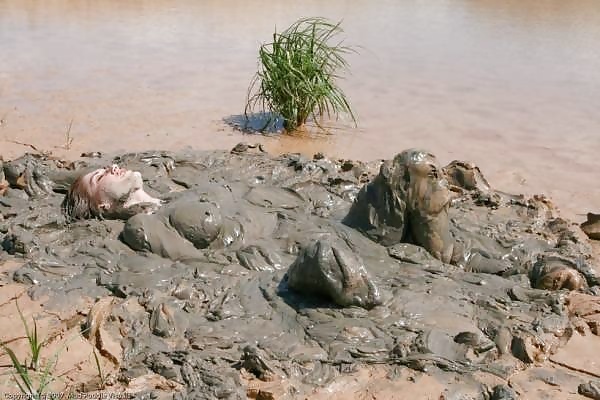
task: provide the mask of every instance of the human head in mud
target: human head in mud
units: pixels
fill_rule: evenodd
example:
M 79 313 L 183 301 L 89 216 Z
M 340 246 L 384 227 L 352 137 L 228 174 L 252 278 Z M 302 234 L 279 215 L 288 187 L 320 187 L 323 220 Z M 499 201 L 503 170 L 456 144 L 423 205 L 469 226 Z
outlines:
M 79 177 L 74 181 L 69 190 L 62 205 L 65 213 L 69 219 L 81 219 L 105 216 L 110 216 L 120 210 L 127 209 L 136 204 L 145 203 L 160 205 L 160 200 L 152 197 L 143 190 L 143 181 L 140 172 L 124 169 L 114 164 L 104 168 L 100 168 Z
M 457 262 L 460 251 L 450 233 L 448 211 L 451 199 L 448 183 L 434 155 L 426 151 L 418 149 L 409 149 L 399 154 L 392 160 L 384 162 L 377 177 L 362 188 L 344 221 L 348 225 L 361 231 L 369 237 L 385 246 L 389 246 L 402 242 L 410 242 L 426 248 L 430 253 L 443 262 Z

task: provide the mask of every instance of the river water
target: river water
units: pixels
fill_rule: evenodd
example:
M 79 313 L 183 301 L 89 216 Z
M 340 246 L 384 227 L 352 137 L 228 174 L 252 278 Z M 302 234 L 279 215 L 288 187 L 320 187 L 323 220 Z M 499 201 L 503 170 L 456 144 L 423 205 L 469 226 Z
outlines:
M 270 152 L 300 151 L 309 154 L 320 151 L 333 156 L 367 160 L 390 157 L 408 147 L 423 147 L 435 153 L 443 164 L 457 158 L 476 162 L 493 186 L 504 191 L 548 194 L 566 215 L 579 221 L 586 211 L 600 211 L 597 163 L 600 153 L 600 2 L 596 0 L 443 0 L 317 1 L 161 0 L 95 1 L 73 0 L 0 0 L 0 152 L 6 160 L 29 150 L 13 141 L 30 144 L 63 157 L 77 157 L 82 151 L 199 148 L 228 148 L 240 141 L 263 141 Z M 359 53 L 349 57 L 350 72 L 341 83 L 358 117 L 357 129 L 343 121 L 331 124 L 331 133 L 298 137 L 269 138 L 239 134 L 225 122 L 243 113 L 247 88 L 256 69 L 259 44 L 269 40 L 275 27 L 282 29 L 302 16 L 320 16 L 342 21 L 346 42 L 359 47 Z M 71 143 L 65 150 L 69 124 Z

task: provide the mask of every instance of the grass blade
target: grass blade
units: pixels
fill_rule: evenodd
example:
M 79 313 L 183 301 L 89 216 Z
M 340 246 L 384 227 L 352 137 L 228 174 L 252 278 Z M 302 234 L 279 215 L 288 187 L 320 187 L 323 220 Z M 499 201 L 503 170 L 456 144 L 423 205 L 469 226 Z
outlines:
M 25 386 L 24 388 L 15 375 L 14 379 L 22 393 L 28 394 L 32 396 L 36 394 L 34 387 L 26 367 L 22 365 L 12 350 L 6 346 L 2 345 L 3 349 L 9 356 L 11 360 L 12 364 L 16 371 L 19 377 Z

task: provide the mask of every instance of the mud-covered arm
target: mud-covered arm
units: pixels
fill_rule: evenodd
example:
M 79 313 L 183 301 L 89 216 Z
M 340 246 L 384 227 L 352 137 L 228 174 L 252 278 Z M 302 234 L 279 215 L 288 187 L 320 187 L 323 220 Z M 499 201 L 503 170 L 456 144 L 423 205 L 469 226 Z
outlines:
M 443 211 L 447 207 L 450 202 L 451 198 L 451 193 L 448 188 L 446 184 L 441 182 L 436 182 L 430 189 L 427 197 L 425 203 L 427 213 L 437 214 Z
M 419 179 L 412 183 L 408 191 L 408 196 L 410 200 L 411 207 L 413 211 L 418 211 L 423 215 L 428 214 L 434 216 L 445 210 L 444 209 L 449 205 L 451 197 L 450 193 L 451 193 L 446 185 L 440 182 L 433 182 L 423 179 Z

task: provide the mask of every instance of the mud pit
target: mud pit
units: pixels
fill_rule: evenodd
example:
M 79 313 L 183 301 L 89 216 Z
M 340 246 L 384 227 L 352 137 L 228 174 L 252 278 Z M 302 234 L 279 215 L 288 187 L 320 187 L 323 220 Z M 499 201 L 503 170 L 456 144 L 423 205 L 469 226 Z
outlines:
M 244 385 L 249 380 L 280 382 L 280 398 L 302 396 L 366 365 L 382 365 L 392 376 L 400 366 L 438 376 L 451 372 L 461 378 L 445 384 L 445 398 L 515 399 L 514 390 L 503 383 L 516 373 L 548 358 L 569 341 L 576 330 L 598 333 L 597 322 L 581 319 L 568 309 L 572 289 L 594 298 L 599 292 L 599 276 L 593 264 L 588 240 L 577 225 L 561 219 L 545 197 L 526 198 L 494 191 L 475 165 L 457 161 L 441 169 L 433 155 L 418 151 L 405 151 L 391 161 L 366 163 L 327 159 L 320 155 L 311 160 L 296 154 L 274 157 L 248 146 L 238 146 L 231 152 L 145 152 L 66 163 L 30 155 L 4 164 L 5 189 L 0 200 L 0 227 L 3 258 L 19 258 L 26 263 L 12 274 L 13 281 L 28 285 L 30 298 L 48 298 L 47 307 L 59 309 L 87 297 L 100 299 L 87 315 L 88 338 L 119 368 L 118 380 L 124 386 L 149 376 L 160 377 L 162 387 L 177 391 L 182 399 L 243 398 L 254 393 Z M 68 221 L 60 210 L 66 192 L 79 175 L 112 164 L 142 173 L 147 193 L 163 201 L 161 207 L 137 208 L 138 214 Z M 154 390 L 150 382 L 137 395 Z M 495 383 L 483 379 L 481 374 L 494 377 Z

